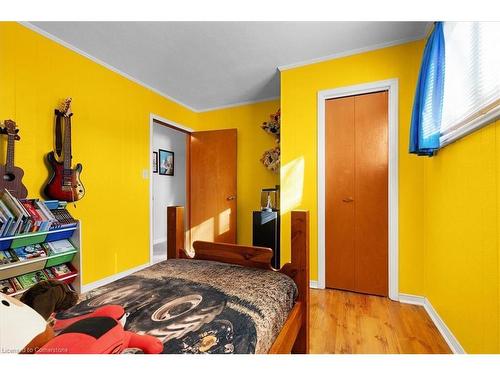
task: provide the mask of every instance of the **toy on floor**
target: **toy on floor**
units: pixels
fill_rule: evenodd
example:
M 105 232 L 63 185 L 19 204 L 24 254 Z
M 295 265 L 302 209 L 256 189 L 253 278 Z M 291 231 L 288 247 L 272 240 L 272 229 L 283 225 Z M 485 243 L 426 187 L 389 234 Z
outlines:
M 54 337 L 54 333 L 51 326 L 49 326 L 43 317 L 30 307 L 16 299 L 1 293 L 0 294 L 0 353 L 34 353 L 39 348 L 44 345 Z
M 54 328 L 46 321 L 56 311 L 61 311 L 76 304 L 76 294 L 59 282 L 51 281 L 44 281 L 27 290 L 21 299 L 32 305 L 33 308 L 16 299 L 0 293 L 1 300 L 0 309 L 0 349 L 4 352 L 18 353 L 57 354 L 109 354 L 120 353 L 129 348 L 137 348 L 148 354 L 162 353 L 163 347 L 162 342 L 153 336 L 143 335 L 125 331 L 123 327 L 126 317 L 125 311 L 121 306 L 115 305 L 102 306 L 91 313 L 69 319 L 55 321 Z M 54 337 L 54 330 L 62 330 L 58 335 Z
M 54 329 L 56 332 L 61 331 L 65 329 L 71 325 L 83 319 L 91 318 L 96 317 L 109 317 L 114 319 L 120 322 L 124 327 L 126 320 L 126 314 L 124 308 L 118 305 L 106 305 L 101 307 L 100 307 L 90 313 L 71 318 L 65 319 L 59 319 L 55 320 Z
M 153 336 L 145 335 L 141 335 L 131 332 L 125 331 L 122 325 L 114 318 L 103 316 L 93 316 L 84 318 L 72 324 L 65 329 L 57 336 L 40 349 L 36 354 L 49 354 L 53 353 L 76 354 L 117 354 L 122 352 L 128 348 L 137 348 L 141 350 L 146 354 L 156 354 L 161 353 L 163 349 L 163 345 L 161 341 Z
M 93 312 L 72 318 L 66 319 L 56 320 L 54 327 L 54 331 L 61 331 L 55 338 L 42 347 L 38 354 L 45 354 L 57 352 L 71 354 L 113 354 L 120 353 L 129 348 L 135 348 L 139 349 L 146 354 L 157 354 L 163 352 L 163 345 L 161 341 L 153 336 L 145 335 L 141 335 L 123 330 L 126 319 L 125 309 L 118 305 L 107 305 L 98 308 Z

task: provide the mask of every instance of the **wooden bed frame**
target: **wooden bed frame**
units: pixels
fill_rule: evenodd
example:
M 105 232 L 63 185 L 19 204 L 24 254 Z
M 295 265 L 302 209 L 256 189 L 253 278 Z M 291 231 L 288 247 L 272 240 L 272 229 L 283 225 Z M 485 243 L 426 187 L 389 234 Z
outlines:
M 180 206 L 167 207 L 167 248 L 168 258 L 177 258 L 209 260 L 256 268 L 266 269 L 286 274 L 294 280 L 298 289 L 298 295 L 296 302 L 278 336 L 268 352 L 270 354 L 285 354 L 290 353 L 305 354 L 309 353 L 309 211 L 291 211 L 291 262 L 284 265 L 278 270 L 273 269 L 270 264 L 273 252 L 268 248 L 244 246 L 231 244 L 197 241 L 193 242 L 194 254 L 189 254 L 185 249 L 184 208 Z

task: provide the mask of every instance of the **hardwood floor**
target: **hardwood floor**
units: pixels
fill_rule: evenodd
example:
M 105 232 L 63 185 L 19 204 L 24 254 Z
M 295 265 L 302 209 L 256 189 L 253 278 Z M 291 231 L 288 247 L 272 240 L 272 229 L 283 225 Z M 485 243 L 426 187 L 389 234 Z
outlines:
M 400 353 L 413 354 L 451 353 L 446 343 L 425 311 L 423 307 L 395 302 L 386 298 L 330 289 L 320 290 L 311 289 L 310 330 L 310 353 L 377 354 L 396 354 Z

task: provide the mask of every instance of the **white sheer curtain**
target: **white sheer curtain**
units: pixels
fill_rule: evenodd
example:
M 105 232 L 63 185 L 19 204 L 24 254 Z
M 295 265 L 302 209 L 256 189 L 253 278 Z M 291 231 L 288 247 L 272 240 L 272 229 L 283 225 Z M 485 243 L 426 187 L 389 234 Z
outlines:
M 442 119 L 441 128 L 441 146 L 461 137 L 497 118 L 500 114 L 500 22 L 444 22 L 445 54 L 445 76 Z

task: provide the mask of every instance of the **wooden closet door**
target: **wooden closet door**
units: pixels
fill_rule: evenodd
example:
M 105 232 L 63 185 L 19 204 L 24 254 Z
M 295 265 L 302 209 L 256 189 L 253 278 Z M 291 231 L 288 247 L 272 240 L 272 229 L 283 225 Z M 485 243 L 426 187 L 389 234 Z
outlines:
M 388 99 L 387 91 L 330 100 L 326 103 L 326 263 L 326 287 L 344 289 L 366 293 L 387 296 L 388 284 L 388 126 L 387 117 Z
M 355 239 L 356 247 L 356 290 L 365 293 L 387 296 L 388 288 L 388 131 L 388 96 L 387 91 L 355 96 L 355 125 L 356 175 L 355 181 L 356 217 Z
M 355 133 L 354 118 L 354 96 L 326 101 L 326 176 L 326 206 L 325 218 L 326 236 L 325 240 L 326 250 L 326 287 L 351 290 L 355 290 L 355 219 L 354 200 L 346 202 L 350 198 L 354 199 L 355 169 L 355 160 L 354 137 Z

